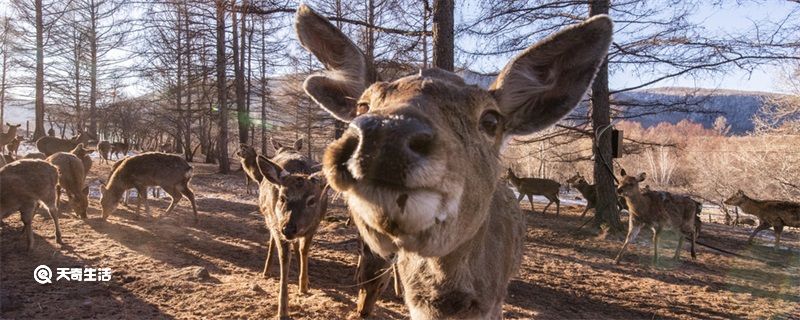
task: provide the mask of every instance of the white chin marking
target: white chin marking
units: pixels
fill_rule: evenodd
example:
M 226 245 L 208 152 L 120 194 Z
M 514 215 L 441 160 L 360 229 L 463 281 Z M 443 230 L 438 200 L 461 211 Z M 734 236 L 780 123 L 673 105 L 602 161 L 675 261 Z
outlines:
M 436 223 L 436 218 L 440 221 L 444 220 L 446 214 L 442 205 L 443 200 L 440 194 L 428 191 L 415 191 L 410 193 L 404 211 L 399 213 L 396 219 L 397 222 L 403 232 L 412 234 L 420 232 L 428 228 Z

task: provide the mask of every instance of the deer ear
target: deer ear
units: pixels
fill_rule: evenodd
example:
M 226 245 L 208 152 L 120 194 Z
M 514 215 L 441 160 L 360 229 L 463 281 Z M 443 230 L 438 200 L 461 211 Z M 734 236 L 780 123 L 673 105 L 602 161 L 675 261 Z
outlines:
M 643 172 L 639 174 L 637 178 L 637 181 L 640 182 L 644 181 L 646 178 L 646 173 Z
M 276 151 L 283 147 L 284 146 L 273 138 L 270 138 L 270 142 L 274 150 Z
M 606 57 L 611 40 L 613 28 L 612 22 L 607 15 L 597 15 L 582 23 L 567 28 L 531 46 L 508 63 L 500 73 L 490 89 L 507 121 L 505 125 L 506 134 L 519 135 L 529 134 L 549 127 L 567 115 L 584 96 L 598 69 Z
M 293 149 L 295 149 L 297 151 L 301 151 L 303 147 L 304 138 L 298 138 L 293 144 Z
M 280 185 L 283 177 L 287 174 L 285 170 L 277 164 L 276 164 L 265 157 L 261 155 L 257 157 L 257 165 L 259 170 L 266 180 L 273 184 Z
M 297 11 L 295 19 L 295 29 L 301 45 L 317 57 L 327 70 L 325 73 L 310 76 L 306 79 L 303 86 L 306 93 L 319 105 L 339 120 L 348 122 L 355 117 L 357 100 L 366 87 L 367 64 L 365 56 L 349 38 L 325 18 L 319 15 L 306 5 L 301 4 Z

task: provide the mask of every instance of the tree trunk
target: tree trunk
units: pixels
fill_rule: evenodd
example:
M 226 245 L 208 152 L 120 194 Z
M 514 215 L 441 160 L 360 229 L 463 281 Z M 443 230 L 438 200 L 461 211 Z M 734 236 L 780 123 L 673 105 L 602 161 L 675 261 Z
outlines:
M 435 0 L 433 8 L 433 24 L 432 28 L 433 34 L 433 67 L 449 71 L 454 71 L 454 0 Z
M 267 92 L 266 53 L 265 21 L 265 20 L 262 16 L 261 23 L 261 43 L 260 54 L 261 58 L 260 65 L 260 88 L 261 94 L 260 98 L 261 106 L 261 125 L 260 123 L 261 131 L 261 154 L 265 156 L 267 151 L 266 132 L 267 127 L 266 122 L 266 110 L 268 94 Z
M 186 111 L 184 119 L 184 142 L 186 147 L 184 151 L 185 159 L 189 162 L 193 162 L 193 153 L 191 140 L 192 110 L 192 53 L 191 42 L 192 40 L 190 28 L 190 19 L 188 7 L 188 3 L 184 2 L 184 18 L 185 26 L 184 35 L 185 39 L 186 73 Z
M 176 39 L 175 47 L 176 53 L 176 78 L 175 97 L 176 109 L 178 114 L 175 122 L 176 130 L 174 135 L 175 139 L 175 144 L 173 152 L 178 154 L 183 153 L 184 148 L 183 134 L 184 132 L 183 123 L 185 114 L 183 108 L 183 60 L 184 50 L 182 41 L 183 29 L 181 26 L 181 22 L 182 14 L 180 6 L 176 3 L 176 27 L 175 25 Z
M 91 1 L 90 6 L 90 32 L 89 36 L 90 62 L 90 82 L 89 105 L 89 115 L 90 119 L 89 132 L 92 136 L 97 136 L 97 110 L 96 112 L 98 94 L 97 89 L 97 68 L 98 60 L 97 37 L 97 12 L 96 14 L 97 7 L 94 1 Z
M 594 226 L 612 234 L 621 233 L 625 229 L 621 223 L 617 203 L 613 173 L 612 148 L 610 122 L 610 106 L 608 80 L 608 65 L 607 57 L 599 70 L 592 86 L 591 102 L 592 106 L 591 120 L 595 133 L 594 162 L 594 176 L 597 194 L 597 200 L 595 210 Z M 609 10 L 609 0 L 592 0 L 590 4 L 590 15 L 607 14 Z
M 231 14 L 232 18 L 232 41 L 234 72 L 234 81 L 236 97 L 235 103 L 236 104 L 239 139 L 239 143 L 247 143 L 249 131 L 248 128 L 248 117 L 245 104 L 244 75 L 242 68 L 244 63 L 241 54 L 244 50 L 240 46 L 244 46 L 244 31 L 242 27 L 242 41 L 241 45 L 239 39 L 240 34 L 239 29 L 239 23 L 237 20 L 237 13 L 234 12 Z M 244 14 L 242 14 L 242 18 L 240 22 L 244 24 Z M 242 7 L 246 6 L 246 0 L 245 1 Z
M 216 17 L 217 22 L 216 29 L 216 61 L 217 83 L 217 98 L 219 113 L 219 123 L 217 143 L 217 151 L 220 173 L 227 174 L 230 172 L 230 162 L 228 156 L 228 115 L 228 111 L 226 97 L 226 87 L 225 36 L 225 16 L 226 0 L 217 0 Z
M 43 47 L 44 43 L 43 38 L 44 27 L 42 13 L 43 15 L 42 0 L 35 0 L 34 3 L 35 7 L 36 51 L 36 64 L 35 87 L 35 127 L 33 139 L 36 140 L 45 135 L 44 124 L 45 111 L 44 104 L 44 86 Z

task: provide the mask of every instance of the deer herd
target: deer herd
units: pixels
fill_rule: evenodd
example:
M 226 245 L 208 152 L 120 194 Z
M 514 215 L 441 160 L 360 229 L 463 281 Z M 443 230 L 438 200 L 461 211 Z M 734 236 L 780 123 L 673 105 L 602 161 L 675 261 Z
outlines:
M 500 153 L 510 138 L 543 130 L 567 115 L 583 97 L 606 55 L 611 41 L 612 23 L 608 16 L 598 15 L 537 42 L 507 63 L 488 90 L 466 83 L 456 74 L 434 68 L 388 82 L 378 78 L 372 64 L 351 40 L 326 19 L 303 4 L 296 13 L 295 28 L 300 43 L 326 67 L 326 71 L 308 76 L 302 87 L 314 101 L 340 121 L 350 124 L 341 137 L 328 146 L 320 165 L 302 154 L 302 139 L 287 147 L 273 141 L 276 152 L 270 159 L 244 143 L 237 153 L 246 176 L 246 192 L 251 194 L 250 183 L 257 185 L 258 205 L 270 234 L 263 275 L 268 276 L 274 255 L 278 260 L 280 275 L 278 317 L 288 317 L 288 273 L 292 252 L 298 256 L 300 293 L 309 291 L 308 257 L 313 238 L 328 207 L 328 188 L 342 194 L 363 243 L 359 266 L 359 313 L 366 317 L 389 280 L 389 270 L 393 270 L 398 294 L 401 290 L 412 319 L 465 318 L 500 318 L 508 285 L 520 264 L 526 232 L 526 218 L 517 202 L 538 194 L 549 200 L 544 212 L 555 202 L 557 216 L 560 212 L 559 183 L 552 180 L 518 177 L 509 167 L 504 180 Z M 55 226 L 56 242 L 62 243 L 57 211 L 62 188 L 78 217 L 87 218 L 89 188 L 85 178 L 92 164 L 88 133 L 67 140 L 46 136 L 35 142 L 40 153 L 14 161 L 19 141 L 16 125 L 8 125 L 8 132 L 0 134 L 0 148 L 5 147 L 10 155 L 0 158 L 0 210 L 3 218 L 17 211 L 21 212 L 28 249 L 33 245 L 32 218 L 38 206 L 43 205 Z M 184 196 L 190 201 L 196 223 L 198 219 L 194 193 L 189 185 L 193 169 L 181 156 L 159 152 L 147 152 L 125 157 L 131 147 L 126 143 L 100 141 L 96 147 L 103 162 L 118 158 L 100 189 L 103 220 L 113 213 L 128 188 L 138 191 L 137 213 L 144 202 L 148 216 L 147 187 L 158 186 L 171 196 L 172 201 L 164 215 L 169 214 Z M 678 260 L 685 236 L 690 242 L 691 258 L 696 258 L 695 245 L 701 229 L 699 215 L 702 205 L 691 197 L 639 187 L 646 174 L 630 176 L 623 169 L 619 186 L 620 206 L 629 209 L 629 229 L 624 244 L 614 260 L 616 264 L 644 226 L 653 229 L 653 262 L 658 261 L 658 242 L 663 230 L 674 230 L 680 235 L 674 258 Z M 763 229 L 774 227 L 776 249 L 784 226 L 800 227 L 800 203 L 756 200 L 739 191 L 724 202 L 739 207 L 761 220 L 749 240 Z M 578 174 L 566 181 L 588 201 L 582 216 L 597 203 L 596 188 Z M 518 190 L 516 196 L 506 184 L 507 180 Z

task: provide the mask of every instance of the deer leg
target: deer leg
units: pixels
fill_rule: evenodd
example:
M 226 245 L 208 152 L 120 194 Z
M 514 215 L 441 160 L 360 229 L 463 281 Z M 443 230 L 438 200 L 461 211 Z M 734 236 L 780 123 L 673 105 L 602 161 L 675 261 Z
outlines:
M 759 232 L 763 230 L 767 229 L 771 226 L 767 223 L 763 222 L 761 222 L 750 235 L 747 242 L 748 244 L 752 244 L 754 236 Z
M 662 230 L 660 227 L 653 227 L 653 247 L 654 251 L 653 256 L 653 265 L 657 264 L 658 260 L 658 242 L 660 234 Z
M 554 198 L 557 208 L 556 216 L 557 215 L 558 217 L 560 213 L 560 201 L 556 195 L 555 200 Z
M 582 213 L 580 217 L 581 219 L 584 218 L 588 211 L 590 209 L 588 205 L 587 205 Z
M 34 240 L 32 229 L 32 224 L 34 213 L 35 215 L 34 205 L 25 205 L 20 208 L 21 218 L 24 224 L 23 233 L 26 238 L 26 250 L 31 252 Z
M 627 235 L 622 247 L 617 255 L 615 259 L 615 264 L 618 264 L 622 257 L 630 242 L 635 241 L 635 239 L 638 235 L 643 225 L 640 224 L 638 225 L 635 224 L 632 219 L 629 222 L 629 227 Z
M 395 262 L 392 266 L 393 270 L 394 284 L 395 295 L 399 297 L 402 297 L 403 292 L 402 291 L 402 285 L 400 281 L 400 277 L 399 270 L 396 263 Z
M 140 212 L 140 207 L 143 202 L 144 204 L 147 216 L 152 216 L 148 201 L 147 200 L 147 187 L 143 187 L 139 186 L 141 187 L 136 187 L 137 191 L 137 195 L 138 201 L 136 212 L 138 215 Z
M 534 212 L 534 203 L 532 198 L 532 194 L 528 194 L 530 195 L 527 195 L 530 204 L 531 210 L 531 212 Z M 545 213 L 547 208 L 544 209 L 543 214 Z
M 55 197 L 55 193 L 47 194 L 43 200 L 44 204 L 47 208 L 47 212 L 51 217 L 53 221 L 54 225 L 56 240 L 58 244 L 63 244 L 59 221 L 58 220 L 58 199 L 53 197 Z
M 692 260 L 696 260 L 696 250 L 695 252 L 696 241 L 699 236 L 699 228 L 695 226 L 695 230 L 692 235 L 691 250 L 691 254 Z
M 673 259 L 677 261 L 678 260 L 679 260 L 680 253 L 683 246 L 684 238 L 684 234 L 680 232 L 678 234 L 679 236 L 678 243 L 675 254 Z
M 198 212 L 197 212 L 195 196 L 193 192 L 189 187 L 188 185 L 188 181 L 185 181 L 182 186 L 181 188 L 181 192 L 185 195 L 190 202 L 193 211 L 194 217 L 194 222 L 197 223 L 199 218 L 198 217 Z
M 312 241 L 311 236 L 301 239 L 300 238 L 299 249 L 299 254 L 298 258 L 300 267 L 299 283 L 300 291 L 303 295 L 308 293 L 309 280 L 308 279 L 308 256 L 310 247 Z
M 267 278 L 269 273 L 269 270 L 271 266 L 273 249 L 274 249 L 276 245 L 272 235 L 270 232 L 270 237 L 268 241 L 268 247 L 266 259 L 264 267 L 262 274 L 263 277 Z
M 182 199 L 182 195 L 180 191 L 180 190 L 177 189 L 181 187 L 165 187 L 163 188 L 167 194 L 169 194 L 171 198 L 171 202 L 169 206 L 164 214 L 165 216 L 170 214 L 174 209 L 180 201 Z
M 525 196 L 524 194 L 520 192 L 520 193 L 517 200 L 518 202 L 519 204 Z
M 776 225 L 772 228 L 774 228 L 775 236 L 775 245 L 774 250 L 778 250 L 780 249 L 779 245 L 783 228 L 783 225 Z
M 290 265 L 291 253 L 289 246 L 289 243 L 276 239 L 280 269 L 280 281 L 279 296 L 278 311 L 280 319 L 288 317 L 288 273 Z

